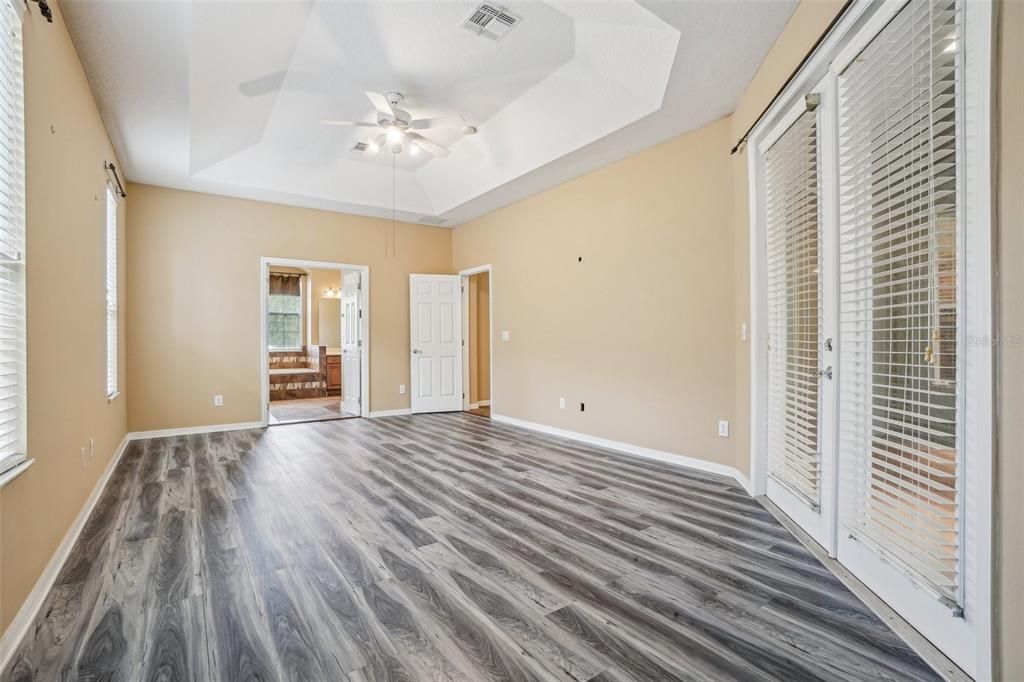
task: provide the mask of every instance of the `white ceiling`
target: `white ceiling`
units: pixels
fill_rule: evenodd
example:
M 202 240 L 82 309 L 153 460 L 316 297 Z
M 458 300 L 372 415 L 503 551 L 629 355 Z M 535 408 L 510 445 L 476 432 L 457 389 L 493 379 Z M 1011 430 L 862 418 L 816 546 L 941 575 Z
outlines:
M 127 177 L 132 181 L 374 216 L 391 217 L 394 191 L 398 218 L 409 220 L 438 215 L 455 225 L 728 115 L 796 5 L 798 0 L 542 2 L 505 2 L 523 21 L 498 43 L 460 27 L 477 3 L 449 2 L 339 2 L 296 0 L 285 2 L 187 2 L 76 0 L 61 5 Z M 320 126 L 319 119 L 375 120 L 364 90 L 404 93 L 402 107 L 416 118 L 459 114 L 480 129 L 473 137 L 452 129 L 422 133 L 452 151 L 446 159 L 384 152 L 374 159 L 351 151 L 354 142 L 373 140 L 379 130 Z

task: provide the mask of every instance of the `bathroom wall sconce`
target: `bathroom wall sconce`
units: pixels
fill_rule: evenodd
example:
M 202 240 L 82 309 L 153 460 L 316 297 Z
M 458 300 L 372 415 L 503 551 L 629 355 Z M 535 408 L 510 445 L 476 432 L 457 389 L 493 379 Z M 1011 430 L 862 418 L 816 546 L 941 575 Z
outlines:
M 321 298 L 341 298 L 341 289 L 336 290 L 332 287 L 328 287 L 323 290 Z

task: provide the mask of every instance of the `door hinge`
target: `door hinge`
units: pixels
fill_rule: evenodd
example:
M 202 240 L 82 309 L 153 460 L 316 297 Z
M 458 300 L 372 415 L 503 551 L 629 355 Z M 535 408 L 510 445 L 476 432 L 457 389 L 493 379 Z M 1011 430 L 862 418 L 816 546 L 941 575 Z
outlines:
M 357 341 L 357 348 L 361 348 L 362 346 L 363 341 L 361 339 Z
M 361 319 L 362 317 L 362 310 L 361 308 L 358 312 L 358 318 Z

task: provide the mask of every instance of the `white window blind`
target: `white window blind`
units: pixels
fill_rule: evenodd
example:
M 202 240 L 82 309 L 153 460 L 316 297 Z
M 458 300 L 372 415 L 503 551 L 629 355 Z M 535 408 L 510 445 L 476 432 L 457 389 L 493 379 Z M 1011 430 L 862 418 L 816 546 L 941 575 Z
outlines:
M 953 607 L 961 603 L 961 437 L 958 417 L 959 399 L 958 349 L 961 325 L 960 276 L 961 221 L 958 216 L 959 102 L 962 79 L 961 11 L 955 0 L 911 0 L 841 74 L 838 81 L 840 237 L 840 394 L 841 522 L 852 536 Z
M 815 509 L 820 505 L 819 356 L 821 337 L 821 284 L 817 113 L 807 110 L 765 153 L 766 218 L 767 222 L 767 315 L 769 341 L 767 422 L 768 474 L 789 489 Z
M 116 396 L 118 392 L 118 276 L 117 270 L 118 252 L 117 246 L 118 226 L 118 203 L 117 192 L 108 184 L 106 195 L 106 227 L 105 232 L 106 254 L 106 390 L 108 399 Z
M 24 176 L 24 136 L 21 19 L 13 3 L 2 1 L 0 5 L 0 474 L 25 461 L 25 367 Z

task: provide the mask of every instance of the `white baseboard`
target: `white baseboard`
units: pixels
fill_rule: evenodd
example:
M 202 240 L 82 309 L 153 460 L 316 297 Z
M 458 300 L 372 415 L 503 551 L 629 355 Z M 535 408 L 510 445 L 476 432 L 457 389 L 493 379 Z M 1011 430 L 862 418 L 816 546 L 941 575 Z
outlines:
M 401 408 L 403 409 L 373 411 L 369 413 L 369 418 L 375 418 L 393 416 L 407 415 L 411 414 L 411 410 L 408 408 Z
M 477 403 L 479 407 L 489 406 L 491 405 L 491 401 L 489 399 L 487 400 L 482 400 Z
M 258 422 L 249 422 L 211 425 L 153 430 L 147 431 L 131 432 L 126 435 L 129 440 L 134 440 L 175 436 L 241 430 L 264 428 L 264 423 Z
M 749 495 L 752 489 L 748 478 L 734 467 L 687 456 L 616 441 L 515 418 L 494 414 L 490 418 L 495 421 L 551 435 L 558 436 L 620 452 L 673 465 L 734 478 Z
M 111 458 L 79 513 L 61 541 L 36 583 L 0 640 L 0 670 L 5 669 L 23 638 L 28 632 L 77 540 L 111 476 L 117 466 L 131 439 L 130 434 L 126 434 Z
M 470 403 L 468 409 L 472 410 L 474 409 L 478 409 L 481 405 L 481 403 L 477 402 L 475 403 Z

